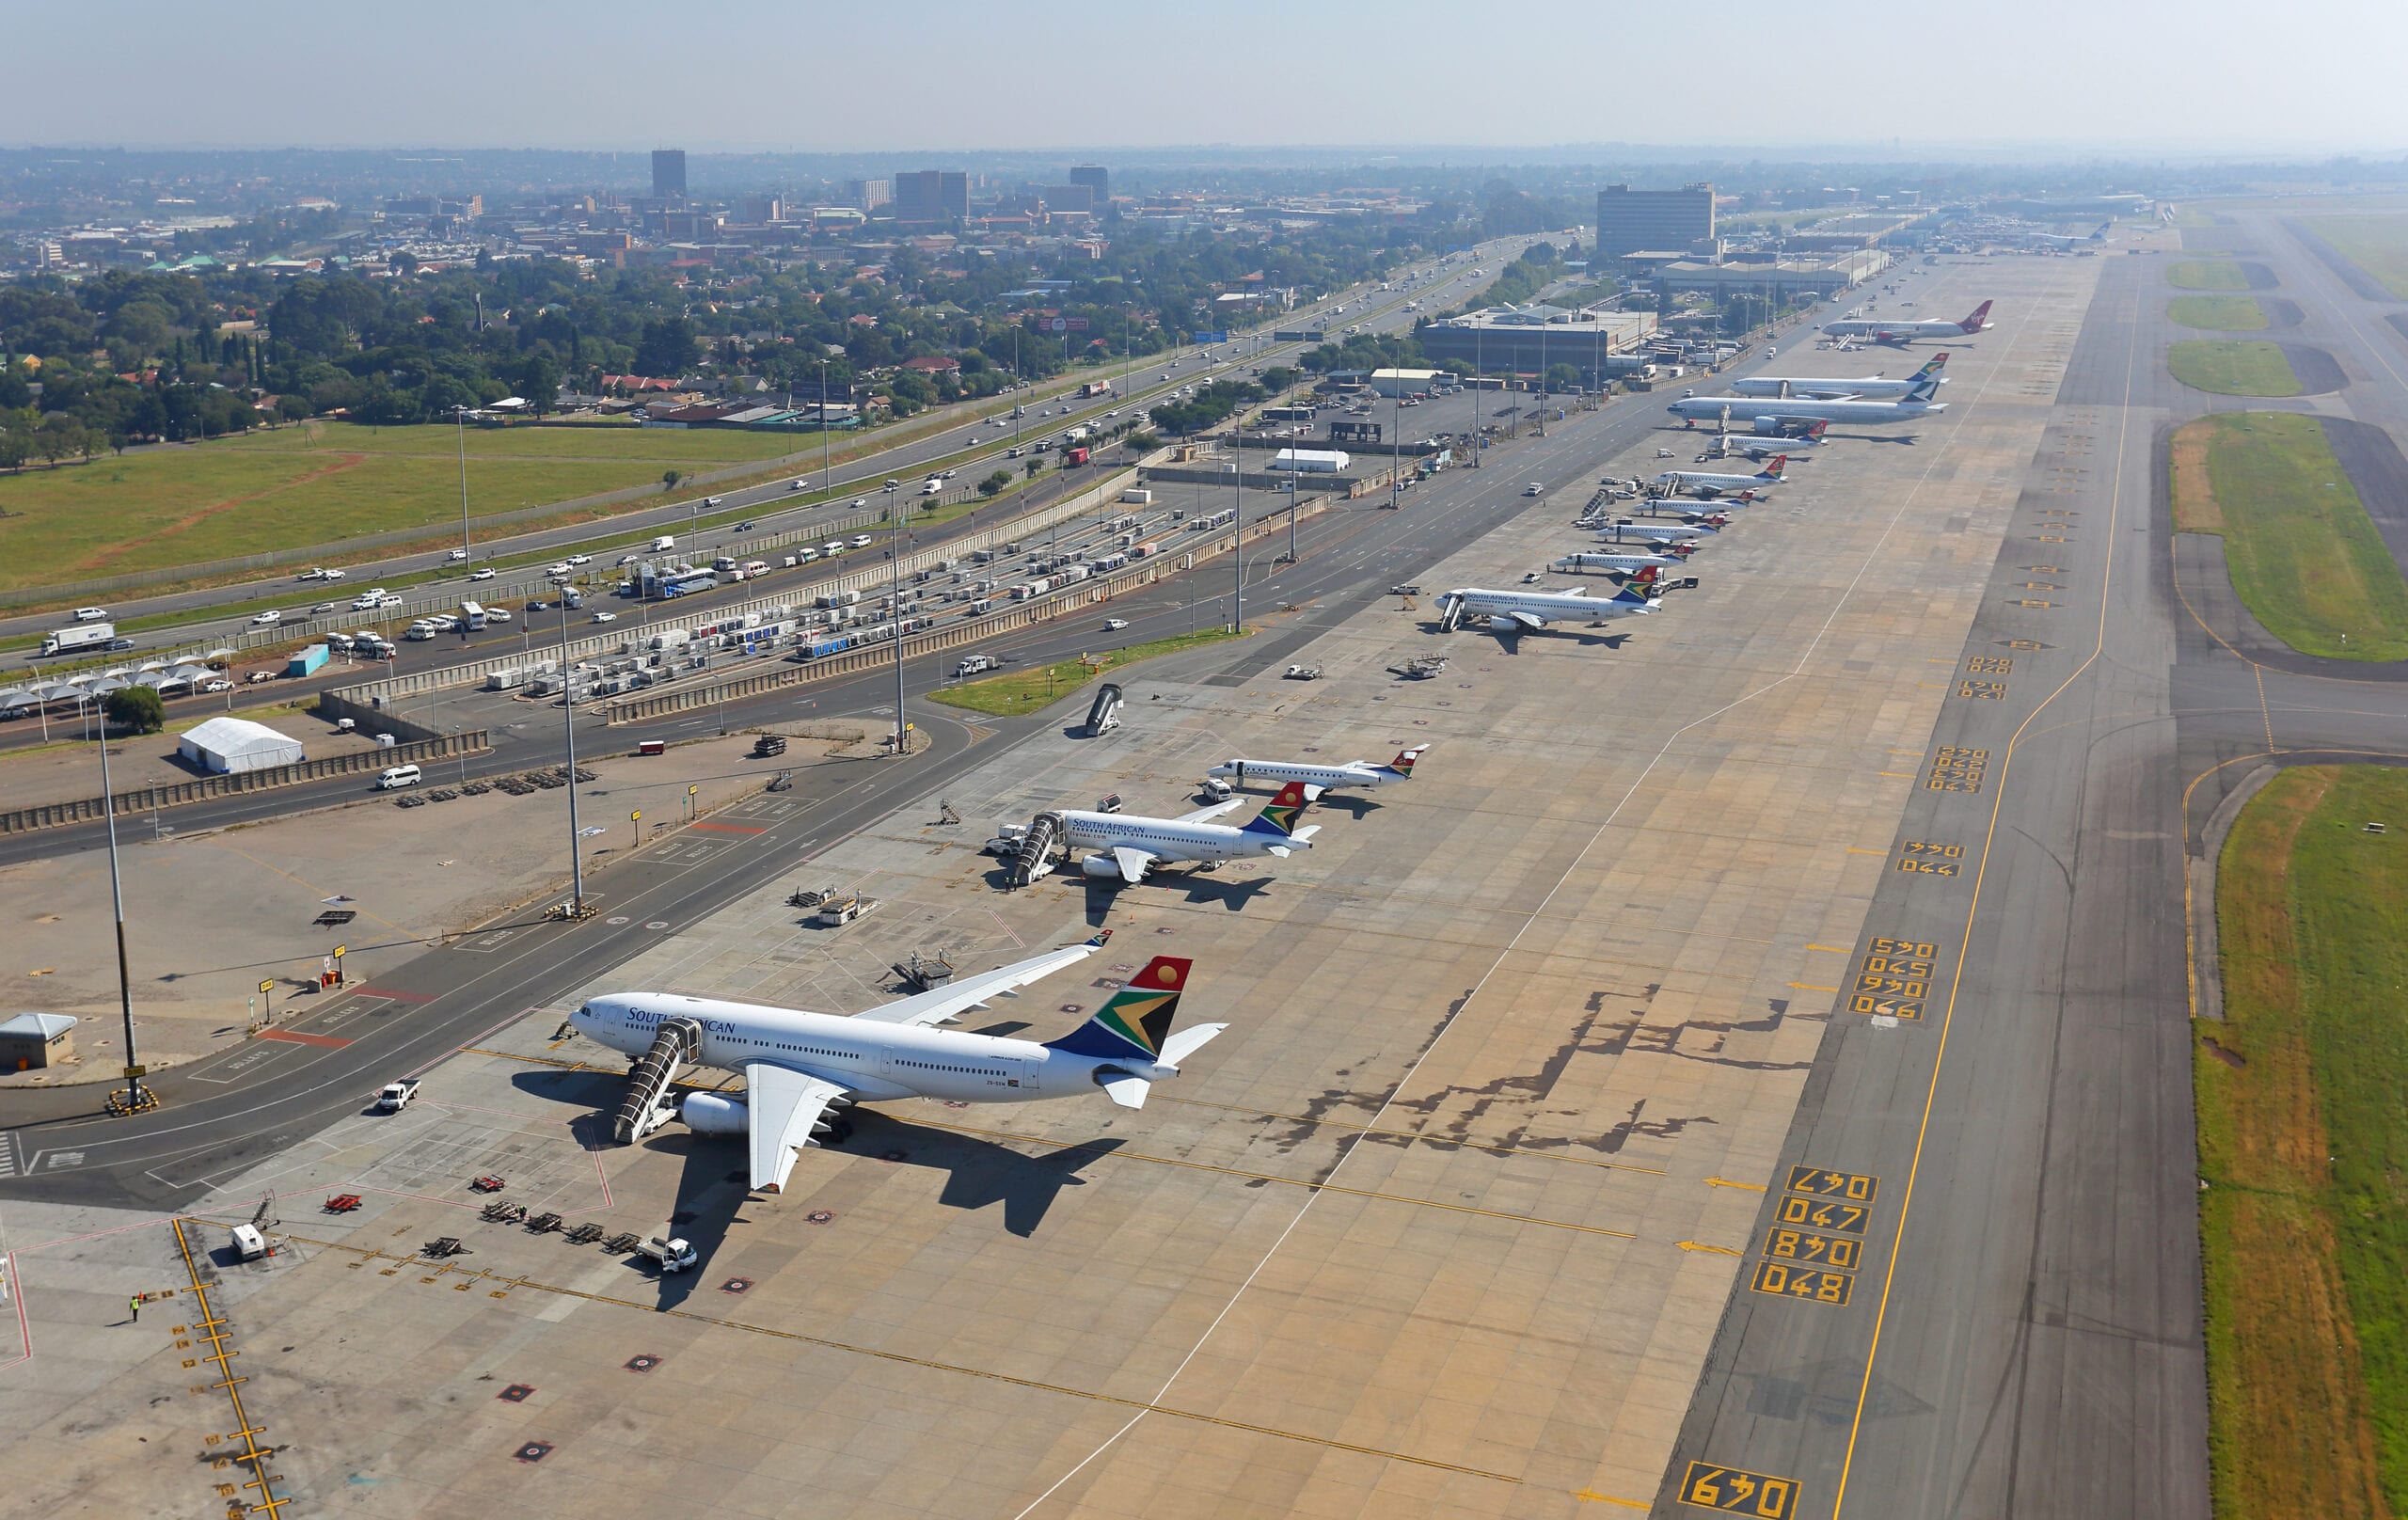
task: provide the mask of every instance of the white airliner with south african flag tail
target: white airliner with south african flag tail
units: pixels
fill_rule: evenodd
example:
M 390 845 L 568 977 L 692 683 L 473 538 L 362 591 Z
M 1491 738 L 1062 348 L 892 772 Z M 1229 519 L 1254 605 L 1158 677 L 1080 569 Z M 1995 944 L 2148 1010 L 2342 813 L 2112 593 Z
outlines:
M 683 1048 L 656 1079 L 663 1094 L 676 1067 L 689 1064 L 741 1072 L 747 1085 L 741 1097 L 695 1090 L 637 1130 L 639 1134 L 673 1114 L 697 1133 L 749 1135 L 752 1189 L 781 1192 L 801 1149 L 825 1143 L 853 1102 L 918 1098 L 986 1104 L 1074 1098 L 1101 1090 L 1120 1107 L 1142 1108 L 1151 1084 L 1180 1074 L 1179 1063 L 1228 1027 L 1214 1022 L 1170 1030 L 1193 967 L 1185 958 L 1155 957 L 1081 1026 L 1047 1043 L 934 1028 L 1096 953 L 1109 935 L 1095 938 L 847 1017 L 662 992 L 630 992 L 591 997 L 569 1019 L 589 1038 L 652 1064 L 665 1046 Z

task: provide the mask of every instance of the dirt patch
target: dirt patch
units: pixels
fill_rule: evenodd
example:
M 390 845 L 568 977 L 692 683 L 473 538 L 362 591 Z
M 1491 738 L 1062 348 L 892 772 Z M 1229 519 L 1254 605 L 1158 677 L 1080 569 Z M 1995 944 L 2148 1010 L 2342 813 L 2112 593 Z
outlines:
M 2207 464 L 2208 447 L 2215 423 L 2205 418 L 2175 431 L 2169 448 L 2169 478 L 2176 531 L 2222 534 L 2225 530 L 2224 517 L 2212 492 Z
M 2273 272 L 2264 264 L 2249 261 L 2242 261 L 2237 265 L 2247 281 L 2247 288 L 2253 291 L 2272 290 L 2279 287 L 2280 281 Z
M 2304 321 L 2304 311 L 2298 304 L 2286 298 L 2270 297 L 2260 299 L 2260 307 L 2265 312 L 2272 326 L 2277 329 L 2297 328 Z
M 2202 1044 L 2213 1057 L 2237 1069 L 2245 1068 L 2247 1064 L 2245 1057 L 2225 1046 L 2211 1035 L 2202 1037 Z
M 2301 394 L 2321 394 L 2339 390 L 2349 384 L 2348 379 L 2336 359 L 2325 350 L 2312 346 L 2284 343 L 2278 345 L 2299 382 Z

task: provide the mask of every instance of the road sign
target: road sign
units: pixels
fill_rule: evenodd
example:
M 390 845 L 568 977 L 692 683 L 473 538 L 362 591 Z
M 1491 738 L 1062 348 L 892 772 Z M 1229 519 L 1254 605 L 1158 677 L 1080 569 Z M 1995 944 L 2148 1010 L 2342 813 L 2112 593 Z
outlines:
M 266 994 L 272 992 L 275 983 L 271 980 L 262 980 L 258 985 L 258 991 L 262 994 Z
M 122 1075 L 129 1080 L 135 1080 L 147 1074 L 147 1066 L 139 1065 L 130 1065 L 122 1069 Z
M 635 810 L 631 812 L 631 822 L 640 821 L 642 815 L 642 810 Z
M 339 960 L 346 954 L 346 947 L 339 944 L 330 952 L 333 958 Z

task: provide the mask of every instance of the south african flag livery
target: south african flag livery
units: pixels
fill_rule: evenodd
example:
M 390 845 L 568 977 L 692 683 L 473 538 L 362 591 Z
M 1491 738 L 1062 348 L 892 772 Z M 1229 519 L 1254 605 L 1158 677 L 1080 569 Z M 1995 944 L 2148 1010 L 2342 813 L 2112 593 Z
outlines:
M 1171 1028 L 1181 990 L 1194 962 L 1186 958 L 1156 957 L 1078 1029 L 1061 1039 L 1047 1043 L 1047 1048 L 1070 1054 L 1152 1064 Z
M 1306 789 L 1303 783 L 1291 781 L 1257 816 L 1243 827 L 1244 832 L 1259 834 L 1268 833 L 1284 838 L 1294 835 L 1296 818 L 1304 812 L 1307 804 Z

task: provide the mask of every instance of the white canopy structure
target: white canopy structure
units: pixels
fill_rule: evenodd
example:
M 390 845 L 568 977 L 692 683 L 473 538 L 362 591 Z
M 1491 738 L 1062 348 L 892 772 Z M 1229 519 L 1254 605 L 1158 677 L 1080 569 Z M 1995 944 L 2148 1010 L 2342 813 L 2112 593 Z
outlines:
M 305 759 L 301 742 L 257 721 L 218 716 L 185 733 L 179 741 L 179 752 L 183 758 L 214 773 L 232 773 L 269 768 L 297 763 Z

